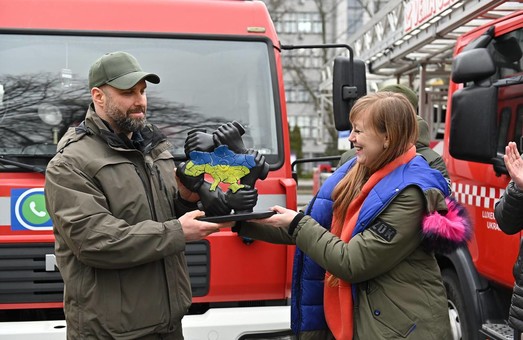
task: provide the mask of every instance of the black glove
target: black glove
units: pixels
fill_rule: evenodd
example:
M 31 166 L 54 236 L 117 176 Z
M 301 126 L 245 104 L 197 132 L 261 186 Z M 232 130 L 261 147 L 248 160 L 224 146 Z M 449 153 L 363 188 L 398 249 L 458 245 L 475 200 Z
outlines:
M 228 206 L 234 209 L 235 213 L 248 212 L 252 212 L 255 205 L 256 205 L 258 198 L 258 194 L 257 189 L 253 188 L 246 186 L 238 190 L 234 193 L 230 190 L 227 191 L 225 195 Z
M 181 162 L 176 169 L 176 174 L 180 180 L 181 183 L 189 190 L 193 192 L 198 192 L 198 190 L 204 182 L 204 174 L 202 174 L 198 176 L 192 176 L 185 174 L 186 164 L 187 166 L 186 162 Z
M 219 186 L 213 191 L 209 191 L 211 184 L 205 181 L 200 187 L 198 192 L 200 197 L 200 201 L 204 212 L 205 212 L 206 216 L 218 216 L 227 215 L 231 213 L 231 208 L 227 205 L 226 196 L 223 192 Z
M 218 129 L 213 132 L 213 138 L 215 146 L 222 145 L 227 145 L 230 150 L 236 153 L 245 153 L 247 150 L 245 146 L 241 137 L 245 130 L 239 123 L 235 121 L 235 122 L 223 124 Z
M 209 152 L 213 150 L 215 146 L 213 139 L 213 135 L 206 133 L 206 130 L 202 129 L 194 129 L 189 131 L 185 141 L 184 148 L 185 153 L 188 159 L 191 151 L 196 151 Z
M 249 149 L 246 153 L 248 155 L 253 155 L 256 166 L 250 169 L 249 173 L 240 179 L 240 183 L 248 185 L 253 187 L 257 179 L 262 179 L 262 180 L 266 178 L 269 171 L 269 165 L 265 161 L 264 155 L 253 149 Z

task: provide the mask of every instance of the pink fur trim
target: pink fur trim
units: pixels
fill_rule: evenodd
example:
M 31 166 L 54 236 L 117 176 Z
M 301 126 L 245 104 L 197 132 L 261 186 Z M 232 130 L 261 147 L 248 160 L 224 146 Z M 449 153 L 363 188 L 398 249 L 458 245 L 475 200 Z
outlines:
M 434 250 L 446 252 L 450 251 L 466 243 L 470 238 L 472 233 L 471 223 L 465 208 L 452 198 L 446 198 L 446 202 L 449 210 L 446 214 L 442 214 L 437 211 L 431 213 L 424 218 L 422 225 L 424 239 L 425 245 Z

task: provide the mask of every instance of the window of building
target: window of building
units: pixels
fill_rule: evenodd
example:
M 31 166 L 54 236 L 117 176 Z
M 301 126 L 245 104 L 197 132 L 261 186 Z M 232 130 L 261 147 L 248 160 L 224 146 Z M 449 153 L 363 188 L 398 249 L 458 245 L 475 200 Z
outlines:
M 315 12 L 297 12 L 293 13 L 280 13 L 275 16 L 281 18 L 279 21 L 275 22 L 276 31 L 280 34 L 293 34 L 297 33 L 312 34 L 318 34 L 322 33 L 322 22 L 319 13 Z
M 297 125 L 300 129 L 302 139 L 315 139 L 319 138 L 320 134 L 321 122 L 319 117 L 314 116 L 310 116 L 290 115 L 288 118 L 288 122 L 291 130 Z
M 314 69 L 318 69 L 323 68 L 324 64 L 322 55 L 322 51 L 315 49 L 297 49 L 288 51 L 286 53 L 282 58 L 283 67 L 297 66 L 301 68 Z
M 302 86 L 294 85 L 295 86 L 290 86 L 286 87 L 286 98 L 287 102 L 292 103 L 306 103 L 312 101 L 312 99 L 308 91 Z

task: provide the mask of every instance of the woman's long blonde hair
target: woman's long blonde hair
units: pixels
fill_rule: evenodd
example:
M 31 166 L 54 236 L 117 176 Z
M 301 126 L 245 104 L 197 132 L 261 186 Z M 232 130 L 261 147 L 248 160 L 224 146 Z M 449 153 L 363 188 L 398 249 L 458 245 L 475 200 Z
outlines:
M 392 92 L 377 92 L 366 95 L 357 101 L 350 112 L 349 118 L 352 123 L 363 115 L 369 115 L 370 128 L 377 132 L 388 136 L 389 147 L 384 149 L 382 157 L 368 167 L 356 163 L 340 182 L 335 187 L 332 194 L 333 202 L 333 213 L 337 222 L 331 229 L 336 235 L 340 235 L 350 202 L 358 195 L 367 179 L 376 171 L 380 169 L 404 153 L 415 144 L 418 137 L 418 128 L 416 114 L 412 105 L 404 95 Z

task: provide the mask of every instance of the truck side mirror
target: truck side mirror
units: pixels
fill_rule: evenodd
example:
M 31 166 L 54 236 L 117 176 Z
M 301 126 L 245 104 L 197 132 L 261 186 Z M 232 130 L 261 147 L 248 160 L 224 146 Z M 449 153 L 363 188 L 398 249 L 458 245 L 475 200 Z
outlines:
M 494 39 L 495 27 L 496 26 L 491 26 L 480 36 L 471 42 L 466 45 L 463 50 L 463 52 L 466 51 L 479 48 L 483 48 L 487 47 L 490 42 Z
M 497 124 L 497 101 L 498 89 L 489 83 L 482 85 L 489 77 L 495 73 L 496 69 L 489 53 L 484 47 L 464 52 L 454 58 L 453 64 L 452 79 L 456 83 L 474 82 L 457 91 L 451 97 L 451 125 L 449 139 L 449 152 L 454 158 L 476 162 L 492 164 L 497 154 L 498 135 Z
M 496 68 L 489 52 L 484 47 L 463 52 L 455 57 L 452 64 L 452 80 L 456 83 L 463 83 L 473 81 L 479 81 L 484 80 L 495 74 Z
M 366 75 L 365 64 L 362 60 L 354 59 L 352 63 L 349 57 L 336 57 L 334 61 L 333 74 L 333 113 L 335 122 L 335 126 L 338 131 L 344 131 L 352 129 L 349 119 L 349 113 L 356 100 L 366 94 Z

